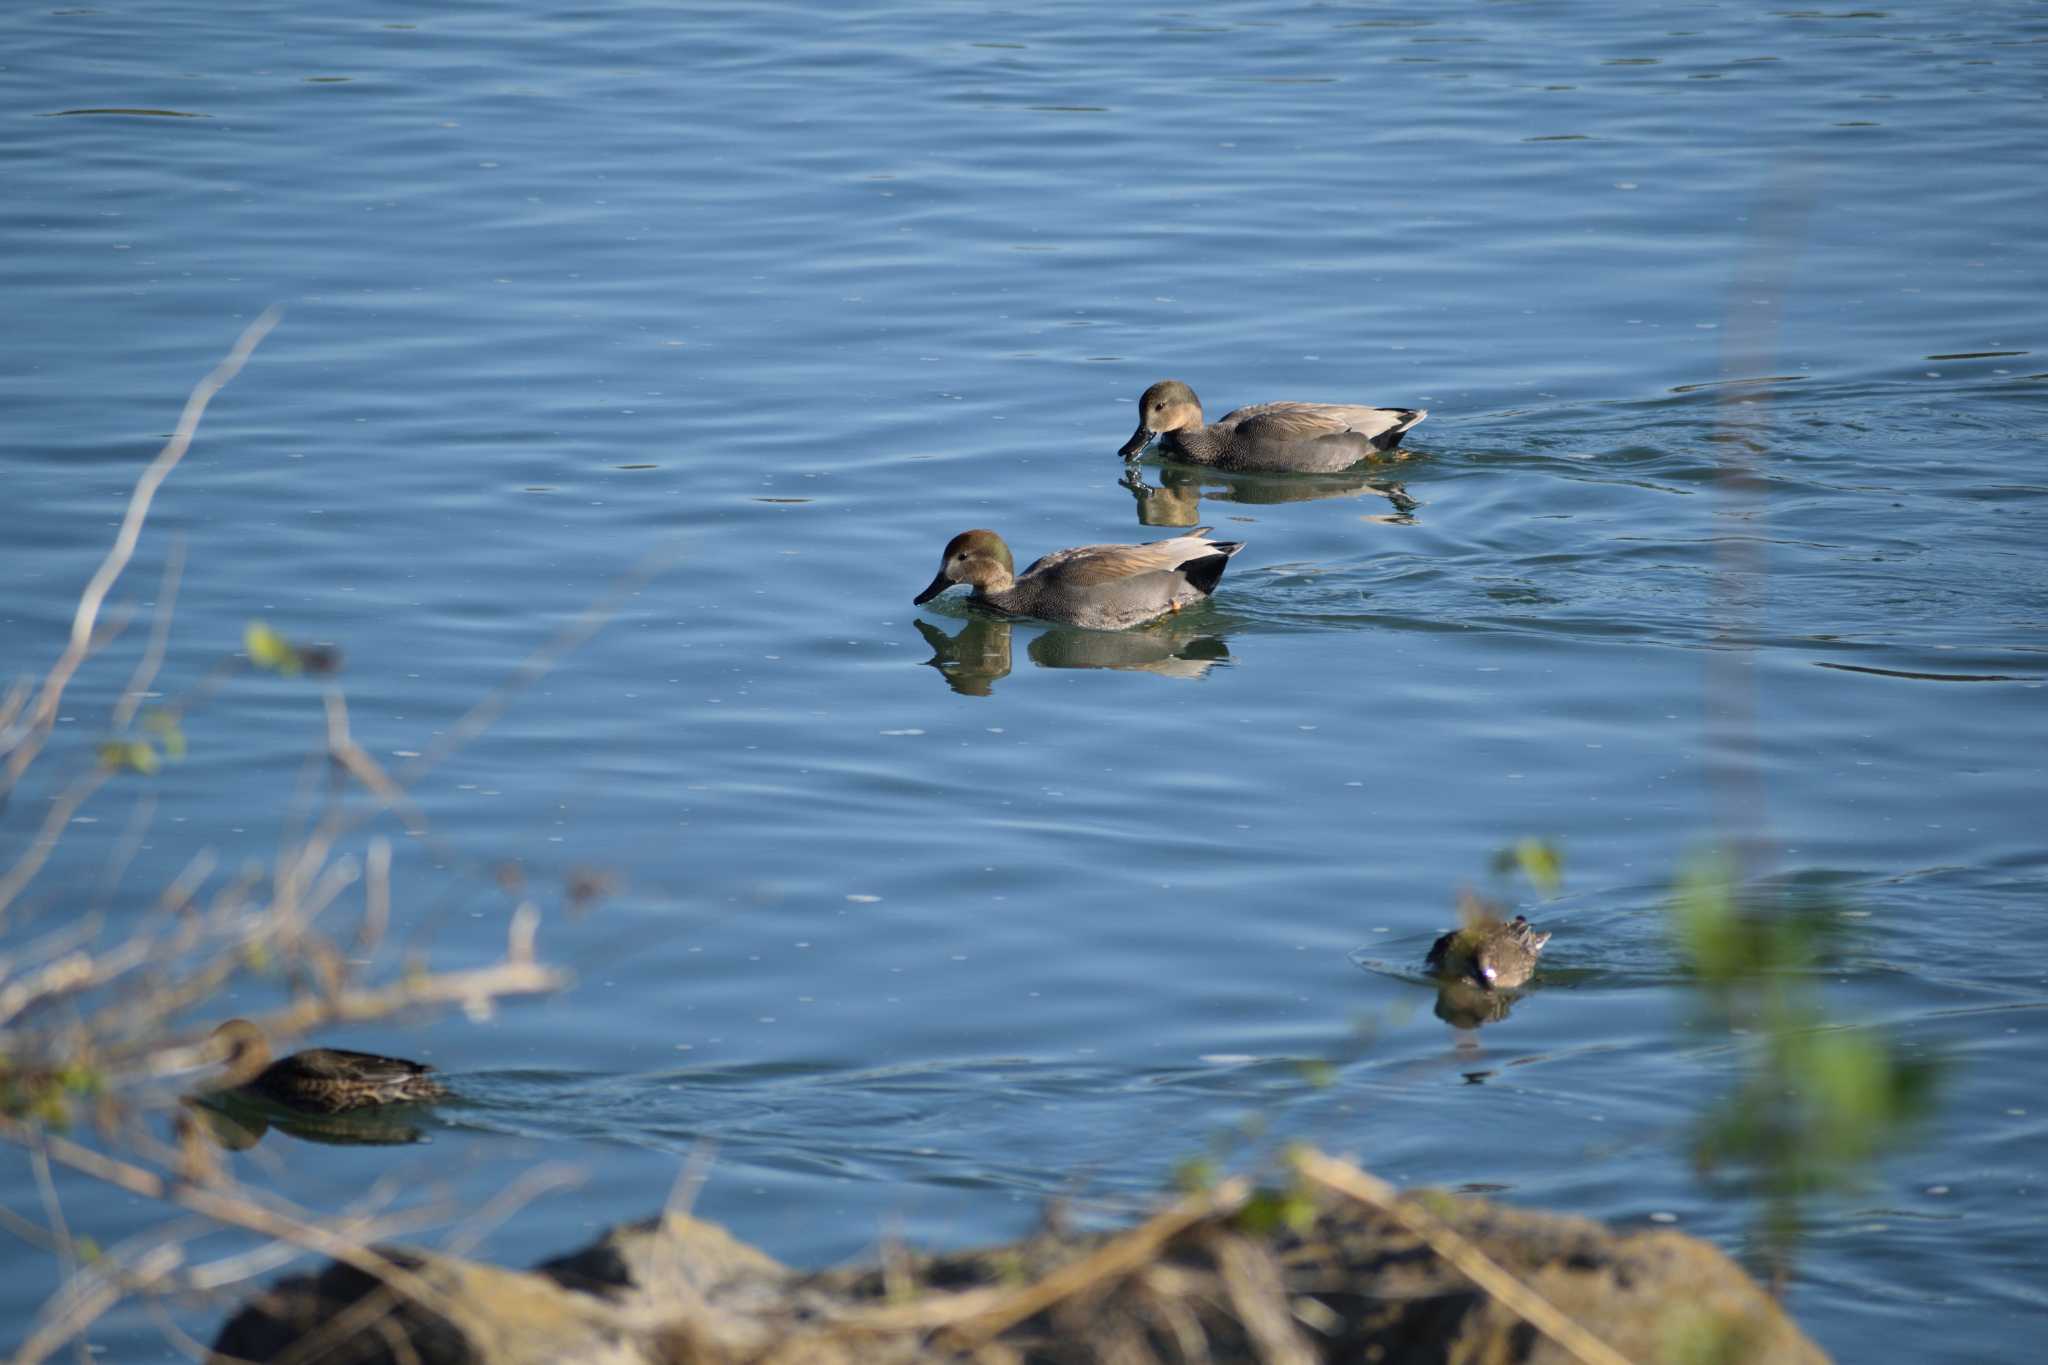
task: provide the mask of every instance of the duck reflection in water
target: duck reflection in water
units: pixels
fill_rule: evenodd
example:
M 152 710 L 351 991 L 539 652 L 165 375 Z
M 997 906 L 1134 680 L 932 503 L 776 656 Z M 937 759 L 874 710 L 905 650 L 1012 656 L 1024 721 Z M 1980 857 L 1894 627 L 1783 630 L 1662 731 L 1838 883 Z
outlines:
M 1242 504 L 1271 504 L 1339 498 L 1385 498 L 1392 510 L 1372 515 L 1372 519 L 1390 524 L 1413 525 L 1418 501 L 1407 494 L 1401 484 L 1360 472 L 1320 474 L 1236 474 L 1167 464 L 1156 469 L 1161 486 L 1148 485 L 1138 467 L 1129 468 L 1119 482 L 1136 498 L 1139 524 L 1147 526 L 1176 527 L 1197 525 L 1201 516 L 1201 500 L 1205 492 L 1211 499 Z
M 1453 1028 L 1471 1030 L 1503 1020 L 1508 1016 L 1517 997 L 1514 993 L 1485 990 L 1465 982 L 1441 982 L 1439 986 L 1434 1006 L 1434 1014 Z
M 1200 678 L 1217 663 L 1230 660 L 1225 640 L 1217 636 L 1174 631 L 1157 627 L 1134 631 L 1107 632 L 1055 626 L 1031 638 L 1025 651 L 1034 664 L 1048 668 L 1102 668 L 1149 672 L 1175 678 Z M 954 692 L 976 696 L 990 696 L 995 683 L 1011 673 L 1013 657 L 1013 622 L 976 615 L 967 619 L 956 634 L 950 635 L 924 618 L 913 621 L 934 655 L 926 663 L 940 672 Z
M 424 1141 L 427 1135 L 419 1125 L 389 1111 L 370 1109 L 333 1113 L 310 1113 L 268 1104 L 228 1090 L 185 1101 L 187 1122 L 180 1126 L 192 1136 L 233 1152 L 251 1149 L 272 1129 L 303 1141 L 340 1146 L 406 1145 Z

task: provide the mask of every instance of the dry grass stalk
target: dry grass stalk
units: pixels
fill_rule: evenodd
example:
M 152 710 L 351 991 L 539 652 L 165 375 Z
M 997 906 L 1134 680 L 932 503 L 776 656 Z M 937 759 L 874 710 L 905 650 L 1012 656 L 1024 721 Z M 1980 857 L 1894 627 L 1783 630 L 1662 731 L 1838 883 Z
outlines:
M 1166 1244 L 1190 1228 L 1241 1208 L 1252 1192 L 1248 1181 L 1233 1177 L 1204 1192 L 1189 1195 L 1086 1256 L 1061 1267 L 1029 1287 L 1010 1293 L 1003 1302 L 951 1325 L 945 1337 L 963 1349 L 970 1349 L 1063 1301 L 1108 1286 L 1152 1264 Z
M 467 1321 L 471 1312 L 370 1247 L 356 1228 L 328 1226 L 309 1218 L 277 1212 L 233 1184 L 215 1187 L 181 1182 L 11 1119 L 0 1118 L 0 1136 L 74 1170 L 143 1197 L 183 1207 L 219 1224 L 243 1228 L 302 1250 L 321 1253 L 376 1277 L 393 1292 L 438 1313 L 474 1335 L 484 1325 Z M 77 1320 L 86 1304 L 100 1304 L 102 1296 L 93 1292 L 68 1313 L 48 1323 L 15 1356 L 16 1365 L 33 1365 L 85 1326 Z
M 1535 1328 L 1584 1365 L 1630 1365 L 1629 1360 L 1592 1334 L 1448 1225 L 1418 1205 L 1402 1200 L 1394 1187 L 1349 1164 L 1302 1149 L 1290 1158 L 1296 1171 L 1311 1182 L 1359 1202 L 1396 1221 L 1493 1298 Z
M 1233 1178 L 1208 1191 L 1187 1196 L 1142 1223 L 1032 1283 L 1016 1288 L 983 1287 L 931 1295 L 917 1302 L 893 1303 L 851 1312 L 814 1331 L 798 1333 L 775 1345 L 757 1365 L 796 1365 L 863 1339 L 912 1332 L 936 1332 L 934 1346 L 975 1359 L 996 1359 L 1007 1351 L 995 1338 L 1016 1325 L 1080 1297 L 1106 1291 L 1125 1280 L 1153 1269 L 1163 1247 L 1192 1228 L 1240 1209 L 1250 1194 L 1249 1182 Z
M 1289 1296 L 1278 1267 L 1268 1250 L 1239 1235 L 1222 1234 L 1209 1237 L 1208 1246 L 1236 1316 L 1253 1342 L 1259 1359 L 1267 1365 L 1316 1365 L 1317 1352 L 1295 1324 L 1289 1309 Z

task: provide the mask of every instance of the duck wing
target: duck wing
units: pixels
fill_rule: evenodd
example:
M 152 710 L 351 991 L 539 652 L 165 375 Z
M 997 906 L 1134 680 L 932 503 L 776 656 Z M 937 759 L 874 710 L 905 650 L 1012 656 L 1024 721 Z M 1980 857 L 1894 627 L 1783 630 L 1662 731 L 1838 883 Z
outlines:
M 1397 427 L 1404 429 L 1421 419 L 1416 410 L 1365 406 L 1287 402 L 1276 402 L 1235 409 L 1217 424 L 1234 430 L 1240 440 L 1286 444 L 1301 443 L 1335 435 L 1354 434 L 1369 440 Z
M 315 1048 L 296 1053 L 285 1059 L 300 1076 L 315 1079 L 352 1080 L 393 1080 L 426 1075 L 434 1070 L 431 1066 L 403 1059 L 342 1049 Z
M 1192 560 L 1235 553 L 1239 546 L 1229 542 L 1213 542 L 1205 538 L 1212 528 L 1202 527 L 1169 539 L 1133 545 L 1098 545 L 1078 547 L 1049 553 L 1029 566 L 1022 577 L 1055 576 L 1064 583 L 1082 587 L 1097 586 L 1135 578 L 1145 574 L 1171 571 Z

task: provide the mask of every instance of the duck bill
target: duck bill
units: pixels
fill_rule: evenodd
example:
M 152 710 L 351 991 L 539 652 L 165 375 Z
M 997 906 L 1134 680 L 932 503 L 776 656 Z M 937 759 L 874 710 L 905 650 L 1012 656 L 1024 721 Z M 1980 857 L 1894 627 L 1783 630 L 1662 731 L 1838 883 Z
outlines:
M 1140 425 L 1133 435 L 1119 450 L 1119 455 L 1126 460 L 1134 459 L 1154 438 L 1155 433 Z
M 953 585 L 942 569 L 932 582 L 913 599 L 914 605 L 923 605 Z

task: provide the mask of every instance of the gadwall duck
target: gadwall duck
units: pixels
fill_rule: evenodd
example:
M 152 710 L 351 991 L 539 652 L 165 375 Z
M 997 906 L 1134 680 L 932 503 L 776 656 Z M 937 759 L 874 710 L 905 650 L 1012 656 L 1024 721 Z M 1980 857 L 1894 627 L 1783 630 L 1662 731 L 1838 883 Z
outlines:
M 1094 629 L 1111 630 L 1141 624 L 1206 598 L 1213 592 L 1231 557 L 1243 547 L 1240 542 L 1214 542 L 1205 538 L 1212 528 L 1199 527 L 1180 537 L 1142 544 L 1084 546 L 1048 553 L 1017 576 L 1010 550 L 998 534 L 985 528 L 961 532 L 946 545 L 937 576 L 913 601 L 920 606 L 956 583 L 972 585 L 971 600 L 1003 612 Z
M 448 1093 L 429 1066 L 407 1060 L 354 1051 L 322 1048 L 307 1049 L 274 1061 L 264 1034 L 247 1019 L 231 1019 L 215 1029 L 210 1039 L 226 1054 L 227 1088 L 261 1097 L 287 1107 L 324 1113 L 336 1113 L 370 1106 L 432 1100 Z
M 1166 379 L 1150 386 L 1140 397 L 1138 428 L 1118 453 L 1127 460 L 1137 457 L 1155 438 L 1169 458 L 1228 471 L 1327 473 L 1344 469 L 1362 460 L 1388 454 L 1396 449 L 1404 433 L 1428 416 L 1426 410 L 1292 402 L 1265 403 L 1235 409 L 1213 424 L 1205 424 L 1200 400 L 1186 383 Z
M 1459 929 L 1444 934 L 1435 941 L 1425 961 L 1429 967 L 1443 976 L 1468 981 L 1484 989 L 1516 989 L 1527 983 L 1533 975 L 1539 955 L 1552 934 L 1536 934 L 1525 917 L 1519 915 L 1506 924 L 1487 916 L 1475 917 Z

